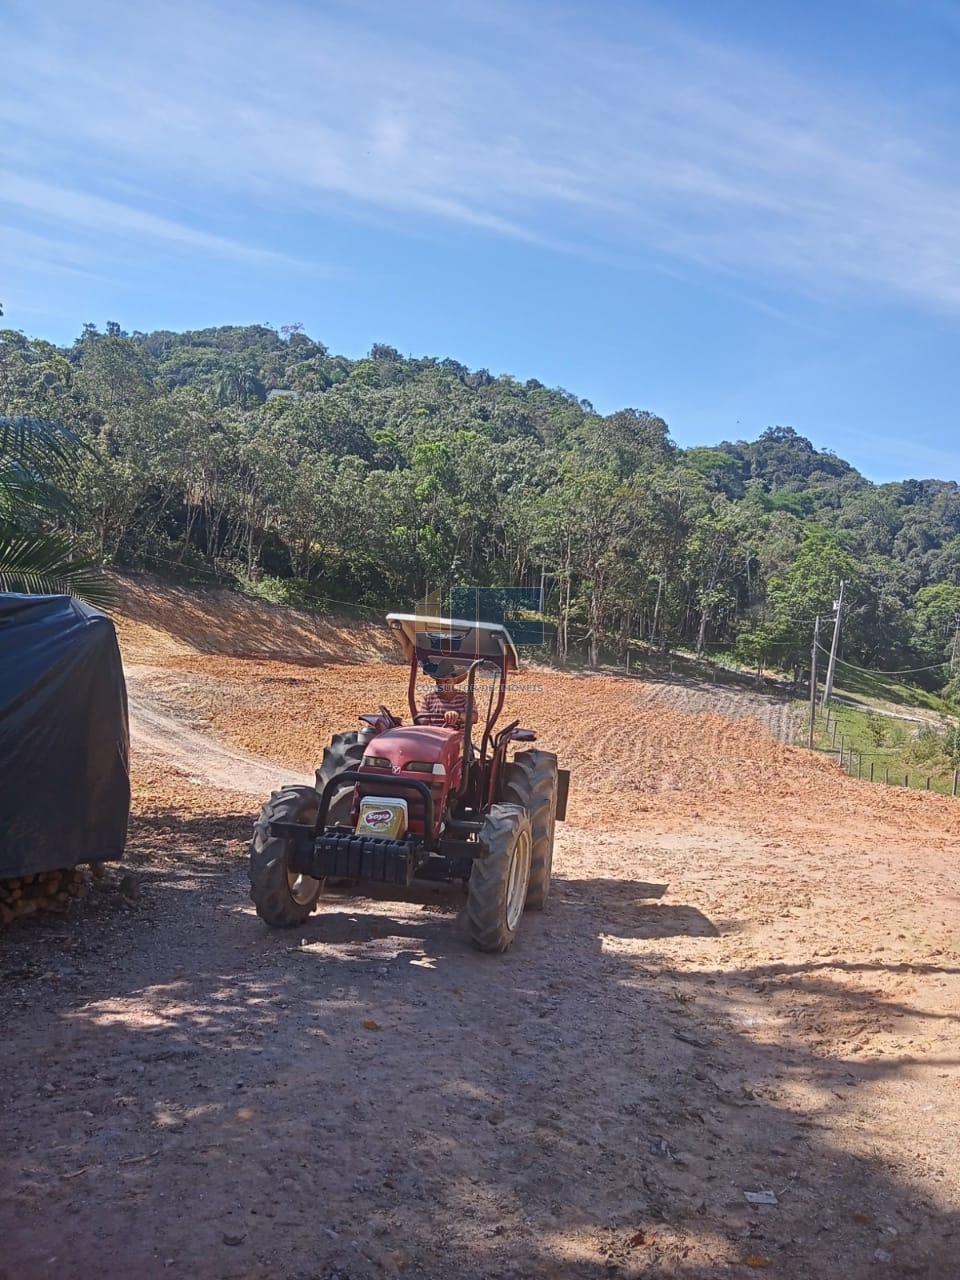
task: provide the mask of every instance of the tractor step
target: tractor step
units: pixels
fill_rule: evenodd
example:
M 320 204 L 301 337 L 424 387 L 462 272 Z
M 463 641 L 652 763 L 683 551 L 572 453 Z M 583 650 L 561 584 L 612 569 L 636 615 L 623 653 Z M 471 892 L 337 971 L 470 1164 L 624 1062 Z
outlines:
M 570 771 L 565 769 L 558 769 L 557 774 L 558 781 L 557 800 L 555 818 L 559 821 L 564 821 L 566 817 L 570 783 Z
M 317 834 L 311 827 L 278 822 L 271 824 L 271 835 L 293 837 L 293 848 L 288 856 L 290 869 L 317 879 L 331 878 L 364 880 L 408 887 L 424 854 L 421 841 L 358 835 L 350 829 L 328 828 Z

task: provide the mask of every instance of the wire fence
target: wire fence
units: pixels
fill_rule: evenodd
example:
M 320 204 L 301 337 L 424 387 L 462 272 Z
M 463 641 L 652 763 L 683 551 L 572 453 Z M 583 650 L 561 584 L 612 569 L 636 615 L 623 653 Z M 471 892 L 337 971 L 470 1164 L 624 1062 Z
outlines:
M 910 762 L 898 746 L 865 750 L 844 730 L 830 707 L 825 718 L 817 717 L 817 736 L 820 740 L 814 749 L 835 757 L 848 776 L 873 783 L 920 790 L 955 797 L 960 796 L 960 768 L 926 761 Z M 900 723 L 900 718 L 891 717 L 896 723 Z
M 868 781 L 923 790 L 956 797 L 960 794 L 960 770 L 928 772 L 921 768 L 902 767 L 900 760 L 893 761 L 876 753 L 865 753 L 852 746 L 845 749 L 841 746 L 837 754 L 838 760 L 849 776 Z

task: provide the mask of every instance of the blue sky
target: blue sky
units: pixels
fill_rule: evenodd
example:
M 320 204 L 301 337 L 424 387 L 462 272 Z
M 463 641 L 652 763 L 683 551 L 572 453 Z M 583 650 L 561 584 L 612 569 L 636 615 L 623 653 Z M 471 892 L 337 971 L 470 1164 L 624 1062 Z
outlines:
M 628 405 L 661 413 L 682 445 L 753 436 L 770 424 L 792 425 L 878 479 L 933 475 L 960 480 L 957 337 L 960 314 L 960 2 L 891 0 L 693 0 L 573 3 L 307 2 L 245 3 L 0 0 L 4 74 L 0 90 L 0 296 L 8 325 L 58 341 L 72 340 L 85 320 L 147 330 L 226 323 L 299 321 L 336 351 L 359 356 L 375 341 L 567 387 L 605 411 Z

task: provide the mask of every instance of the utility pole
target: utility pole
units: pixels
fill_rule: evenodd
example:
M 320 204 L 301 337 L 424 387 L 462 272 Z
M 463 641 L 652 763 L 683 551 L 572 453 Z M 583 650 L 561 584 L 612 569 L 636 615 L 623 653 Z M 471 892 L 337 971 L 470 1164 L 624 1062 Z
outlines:
M 832 694 L 837 650 L 841 624 L 841 618 L 844 598 L 845 582 L 841 579 L 839 600 L 835 602 L 835 609 L 834 628 L 821 707 L 826 707 Z
M 955 672 L 960 656 L 960 614 L 956 614 L 954 621 L 955 625 L 955 630 L 950 662 L 950 666 L 951 674 Z
M 814 739 L 816 708 L 818 657 L 820 622 L 820 616 L 816 615 L 811 654 L 810 685 L 810 698 L 809 747 L 812 751 L 814 745 Z

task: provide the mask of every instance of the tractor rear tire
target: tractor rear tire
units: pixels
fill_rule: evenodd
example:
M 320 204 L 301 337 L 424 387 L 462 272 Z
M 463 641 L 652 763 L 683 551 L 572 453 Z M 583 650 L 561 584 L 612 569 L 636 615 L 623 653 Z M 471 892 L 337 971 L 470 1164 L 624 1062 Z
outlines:
M 289 927 L 304 922 L 314 909 L 322 888 L 322 881 L 298 874 L 289 868 L 288 861 L 290 842 L 288 838 L 270 835 L 270 822 L 314 823 L 319 805 L 319 796 L 314 788 L 306 786 L 290 786 L 274 792 L 262 808 L 255 826 L 250 848 L 250 895 L 259 916 L 273 927 Z
M 329 746 L 325 749 L 320 767 L 316 771 L 316 787 L 318 796 L 322 794 L 326 782 L 337 773 L 359 769 L 369 735 L 362 735 L 354 730 L 334 735 Z M 335 791 L 331 799 L 327 815 L 327 826 L 349 826 L 353 808 L 354 784 L 346 783 Z M 356 888 L 358 881 L 343 879 L 330 880 L 328 887 L 334 887 L 341 896 Z
M 502 801 L 522 806 L 529 814 L 532 837 L 532 861 L 526 908 L 532 910 L 542 910 L 546 905 L 551 883 L 558 791 L 558 766 L 556 754 L 535 749 L 519 752 L 505 768 Z
M 357 731 L 335 734 L 329 746 L 325 748 L 321 765 L 316 771 L 316 788 L 318 795 L 322 793 L 325 785 L 335 774 L 346 771 L 359 769 L 365 749 L 365 743 Z M 328 821 L 331 825 L 339 821 L 348 821 L 350 816 L 349 812 L 342 818 L 343 805 L 337 803 L 342 800 L 344 794 L 353 794 L 354 784 L 348 783 L 337 790 L 331 799 Z
M 495 804 L 489 810 L 478 837 L 486 852 L 473 860 L 468 885 L 466 919 L 470 940 L 481 952 L 504 953 L 513 942 L 522 917 L 529 879 L 532 856 L 532 839 L 529 815 L 522 806 L 511 804 Z

